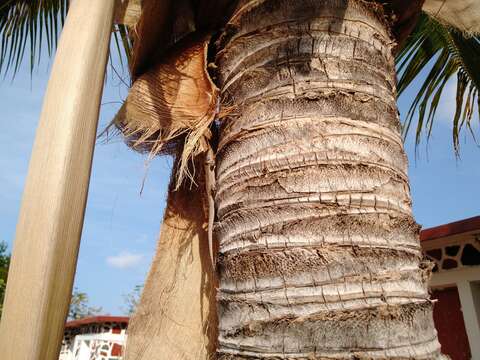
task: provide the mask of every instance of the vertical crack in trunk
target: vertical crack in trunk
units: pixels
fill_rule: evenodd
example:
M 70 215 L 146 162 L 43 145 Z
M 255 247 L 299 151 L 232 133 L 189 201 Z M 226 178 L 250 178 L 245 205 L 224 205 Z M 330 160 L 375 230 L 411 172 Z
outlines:
M 217 191 L 215 197 L 218 216 L 215 232 L 220 244 L 219 326 L 219 358 L 224 359 L 442 359 L 433 321 L 427 286 L 429 266 L 423 263 L 418 239 L 419 227 L 412 218 L 406 158 L 400 136 L 396 97 L 394 60 L 391 52 L 394 45 L 380 9 L 371 2 L 347 0 L 256 0 L 242 2 L 218 42 L 217 65 L 223 105 L 234 109 L 222 121 L 216 166 Z

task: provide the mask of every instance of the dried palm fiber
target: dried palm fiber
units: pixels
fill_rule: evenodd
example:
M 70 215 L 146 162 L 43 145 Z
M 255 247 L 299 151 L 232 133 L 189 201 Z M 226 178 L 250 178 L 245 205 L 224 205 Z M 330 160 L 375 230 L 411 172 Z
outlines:
M 141 0 L 118 0 L 117 5 L 115 9 L 115 15 L 114 19 L 115 23 L 123 24 L 133 28 L 139 20 L 142 9 L 141 4 Z
M 192 188 L 185 183 L 175 191 L 175 180 L 172 176 L 169 190 L 166 210 L 154 259 L 148 275 L 139 305 L 129 324 L 125 360 L 143 360 L 210 359 L 215 350 L 216 340 L 215 275 L 208 259 L 205 206 L 201 191 L 197 188 Z M 195 164 L 200 186 L 202 186 L 204 176 L 201 164 L 202 160 L 198 158 Z
M 159 51 L 166 50 L 171 44 L 170 40 L 174 16 L 172 16 L 175 8 L 172 0 L 164 0 L 160 1 L 154 0 L 143 0 L 141 3 L 141 14 L 137 23 L 130 27 L 133 29 L 130 32 L 133 42 L 133 46 L 132 57 L 130 65 L 130 70 L 132 81 L 134 81 L 148 69 L 152 66 L 153 59 L 158 59 L 159 55 Z M 162 46 L 157 45 L 162 44 Z
M 426 0 L 423 7 L 423 10 L 436 19 L 445 24 L 452 26 L 469 35 L 480 34 L 480 0 Z
M 419 18 L 424 0 L 411 0 L 407 1 L 403 0 L 391 0 L 384 3 L 384 12 L 391 24 L 391 30 L 397 44 L 393 51 L 396 52 L 401 49 L 404 42 L 416 26 Z
M 150 70 L 143 74 L 134 82 L 127 98 L 114 119 L 114 123 L 123 134 L 128 144 L 137 151 L 148 152 L 153 156 L 160 154 L 169 154 L 181 149 L 177 186 L 181 183 L 185 175 L 189 175 L 187 164 L 190 159 L 208 150 L 208 141 L 211 136 L 209 128 L 216 114 L 217 106 L 218 90 L 209 77 L 207 70 L 207 53 L 209 37 L 189 38 L 180 42 L 171 52 Z
M 172 173 L 165 214 L 156 251 L 137 310 L 132 316 L 128 331 L 125 360 L 185 359 L 211 359 L 215 353 L 216 341 L 215 275 L 208 257 L 208 241 L 204 184 L 203 155 L 196 157 L 193 166 L 197 184 L 191 189 L 185 182 L 175 191 L 174 175 L 178 162 L 178 157 Z M 191 20 L 191 11 L 180 11 L 183 0 L 172 2 L 168 0 L 143 0 L 142 5 L 142 16 L 134 28 L 134 46 L 131 64 L 132 79 L 137 80 L 156 68 L 166 69 L 169 63 L 168 59 L 175 59 L 175 51 L 164 50 L 192 29 Z M 151 139 L 145 138 L 144 147 L 135 148 L 144 151 L 152 151 L 152 143 L 147 141 L 158 139 L 162 117 L 154 116 L 146 125 L 151 124 L 158 129 L 158 133 L 152 135 Z M 164 145 L 163 151 L 167 153 L 181 151 L 186 137 L 185 132 Z M 203 63 L 200 80 L 205 74 L 205 45 L 197 47 L 194 59 Z M 136 128 L 139 132 L 134 136 L 130 134 L 129 143 L 138 145 L 143 123 L 137 122 L 131 129 Z M 175 86 L 175 80 L 183 79 L 181 71 L 175 71 L 166 83 Z M 177 55 L 184 48 L 189 49 L 188 43 L 184 41 L 177 46 Z M 179 116 L 179 109 L 167 109 L 167 113 L 173 121 L 172 113 Z M 128 98 L 124 110 L 135 108 Z M 175 14 L 182 14 L 183 21 L 173 21 Z M 165 59 L 159 64 L 155 64 L 152 59 Z M 170 130 L 173 123 L 167 121 L 167 126 Z M 157 111 L 154 115 L 163 113 L 152 106 Z M 134 90 L 142 83 L 134 84 Z M 149 84 L 148 80 L 142 80 L 145 84 Z M 126 111 L 122 121 L 129 120 L 125 117 Z M 199 104 L 193 104 L 196 109 Z

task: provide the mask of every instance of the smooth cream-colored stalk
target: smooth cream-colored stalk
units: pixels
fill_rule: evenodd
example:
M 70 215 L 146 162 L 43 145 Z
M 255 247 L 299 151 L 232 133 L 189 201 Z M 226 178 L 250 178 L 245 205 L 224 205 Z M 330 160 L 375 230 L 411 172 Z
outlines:
M 31 158 L 17 226 L 0 329 L 0 358 L 11 360 L 58 360 L 63 331 L 71 295 L 86 202 L 101 98 L 115 4 L 115 0 L 75 0 L 71 5 L 59 43 L 44 101 Z

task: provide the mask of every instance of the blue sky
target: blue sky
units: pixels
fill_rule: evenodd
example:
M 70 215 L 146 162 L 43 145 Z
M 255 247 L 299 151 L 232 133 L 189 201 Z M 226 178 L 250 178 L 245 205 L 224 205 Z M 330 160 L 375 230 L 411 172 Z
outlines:
M 88 202 L 75 283 L 80 290 L 88 293 L 92 305 L 102 306 L 105 312 L 114 315 L 123 313 L 124 304 L 123 295 L 133 290 L 135 285 L 143 283 L 154 251 L 164 209 L 169 172 L 170 160 L 166 158 L 157 158 L 146 167 L 145 157 L 128 149 L 118 137 L 105 144 L 100 140 L 96 147 Z M 480 169 L 479 164 L 480 150 L 466 131 L 462 136 L 461 159 L 455 159 L 451 138 L 451 123 L 454 107 L 455 82 L 447 87 L 447 96 L 442 99 L 432 137 L 428 143 L 422 142 L 415 157 L 413 138 L 407 138 L 406 147 L 410 163 L 410 178 L 416 220 L 425 227 L 433 226 L 473 216 L 480 215 Z M 0 241 L 7 241 L 11 250 L 24 181 L 51 63 L 44 61 L 30 77 L 29 64 L 24 64 L 12 83 L 9 78 L 0 82 L 1 113 L 0 118 Z M 127 93 L 127 88 L 109 68 L 101 108 L 99 130 L 103 129 L 111 120 Z M 410 89 L 399 101 L 402 117 L 408 109 L 408 101 L 415 89 Z M 477 114 L 475 129 L 480 138 Z M 140 196 L 140 189 L 145 178 L 145 188 Z M 120 69 L 118 61 L 114 60 L 115 68 Z

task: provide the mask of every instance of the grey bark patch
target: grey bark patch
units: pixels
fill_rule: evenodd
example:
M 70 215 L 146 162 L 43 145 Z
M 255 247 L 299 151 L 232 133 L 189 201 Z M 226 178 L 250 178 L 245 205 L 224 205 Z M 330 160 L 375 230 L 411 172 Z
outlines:
M 218 218 L 214 230 L 220 246 L 218 303 L 219 319 L 219 359 L 440 359 L 441 355 L 433 323 L 427 285 L 430 267 L 421 260 L 418 238 L 419 227 L 412 218 L 406 159 L 399 130 L 392 50 L 394 44 L 378 5 L 366 1 L 330 0 L 254 0 L 242 1 L 220 40 L 216 59 L 222 104 L 235 109 L 221 119 L 220 138 L 217 155 L 215 200 Z

